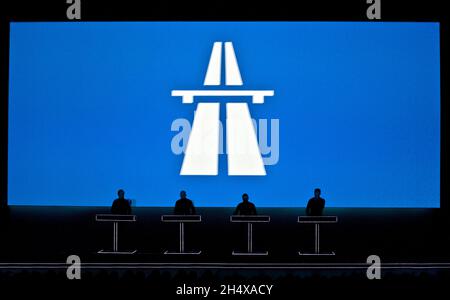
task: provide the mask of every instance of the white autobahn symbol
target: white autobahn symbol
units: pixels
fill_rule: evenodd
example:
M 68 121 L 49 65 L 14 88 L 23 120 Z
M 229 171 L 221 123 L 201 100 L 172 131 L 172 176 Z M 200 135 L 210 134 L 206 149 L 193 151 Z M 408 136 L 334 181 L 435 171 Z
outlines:
M 247 102 L 226 103 L 226 141 L 228 164 L 228 175 L 250 175 L 265 176 L 266 172 L 248 107 Z M 218 102 L 199 102 L 197 108 L 181 168 L 180 175 L 218 175 L 219 135 L 220 126 L 219 121 L 219 112 L 220 106 Z M 181 96 L 183 104 L 192 104 L 195 97 L 204 96 L 251 96 L 253 104 L 264 104 L 264 97 L 274 95 L 274 90 L 172 90 L 171 96 Z M 213 46 L 208 67 L 204 81 L 204 86 L 220 86 L 221 80 L 222 42 L 215 42 Z M 232 42 L 225 42 L 225 85 L 230 86 L 242 86 L 243 84 L 236 57 Z

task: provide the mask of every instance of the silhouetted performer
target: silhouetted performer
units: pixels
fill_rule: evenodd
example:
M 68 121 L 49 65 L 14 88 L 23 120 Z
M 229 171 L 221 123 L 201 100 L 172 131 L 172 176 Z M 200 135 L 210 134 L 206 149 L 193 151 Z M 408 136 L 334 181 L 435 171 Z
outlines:
M 111 209 L 111 213 L 114 214 L 120 214 L 124 215 L 131 214 L 131 201 L 124 198 L 125 193 L 123 189 L 119 189 L 117 193 L 118 193 L 118 198 L 114 200 Z
M 235 210 L 234 215 L 255 215 L 257 214 L 255 205 L 252 203 L 248 201 L 249 197 L 245 192 L 242 196 L 242 200 L 244 200 L 240 203 L 239 203 Z
M 306 209 L 306 215 L 311 216 L 321 216 L 323 212 L 323 210 L 325 206 L 325 201 L 324 199 L 320 197 L 321 191 L 318 187 L 314 191 L 314 197 L 309 200 Z
M 186 192 L 181 190 L 180 195 L 180 199 L 176 201 L 174 212 L 175 215 L 192 215 L 196 214 L 195 208 L 192 201 L 186 197 Z

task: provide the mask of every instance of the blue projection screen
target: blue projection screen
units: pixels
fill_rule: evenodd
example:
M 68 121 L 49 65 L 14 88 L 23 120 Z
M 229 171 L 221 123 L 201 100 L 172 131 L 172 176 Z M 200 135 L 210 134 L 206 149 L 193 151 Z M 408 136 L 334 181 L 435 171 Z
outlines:
M 329 207 L 440 207 L 440 60 L 438 23 L 325 22 L 44 22 L 40 23 L 11 23 L 10 40 L 8 179 L 8 202 L 12 205 L 61 205 L 94 206 L 110 205 L 120 187 L 139 206 L 171 206 L 184 189 L 197 206 L 235 206 L 245 191 L 258 207 L 302 207 L 312 195 L 314 188 L 320 187 Z

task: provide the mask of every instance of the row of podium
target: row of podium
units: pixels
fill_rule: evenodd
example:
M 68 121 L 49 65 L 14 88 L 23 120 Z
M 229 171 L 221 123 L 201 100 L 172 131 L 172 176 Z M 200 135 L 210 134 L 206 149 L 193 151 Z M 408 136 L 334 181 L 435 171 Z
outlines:
M 165 251 L 164 254 L 171 255 L 200 255 L 201 251 L 185 250 L 185 223 L 197 223 L 202 221 L 201 215 L 161 215 L 161 221 L 167 223 L 179 223 L 179 249 L 172 251 Z M 268 251 L 253 251 L 253 223 L 270 223 L 270 216 L 264 215 L 234 215 L 230 217 L 230 222 L 235 223 L 247 223 L 247 251 L 233 251 L 231 255 L 268 255 Z M 128 251 L 120 251 L 118 245 L 118 225 L 122 222 L 136 222 L 136 215 L 97 214 L 95 218 L 97 222 L 109 222 L 113 223 L 113 245 L 112 250 L 107 251 L 103 250 L 98 251 L 99 254 L 134 254 L 138 250 Z M 328 256 L 336 254 L 333 252 L 320 252 L 320 224 L 333 223 L 339 222 L 337 216 L 298 216 L 297 222 L 305 224 L 314 224 L 315 230 L 315 241 L 314 252 L 305 252 L 299 251 L 298 255 L 308 255 L 313 256 L 326 255 Z

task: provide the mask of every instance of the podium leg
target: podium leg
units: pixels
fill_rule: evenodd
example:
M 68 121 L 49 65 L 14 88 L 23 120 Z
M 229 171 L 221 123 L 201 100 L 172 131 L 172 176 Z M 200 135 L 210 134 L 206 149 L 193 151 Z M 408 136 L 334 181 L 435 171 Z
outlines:
M 180 244 L 179 249 L 181 254 L 182 253 L 184 252 L 184 223 L 182 222 L 181 221 L 179 225 L 180 227 L 180 233 L 179 231 L 180 236 L 179 238 Z
M 116 252 L 118 251 L 118 222 L 114 222 L 113 225 L 113 251 Z
M 113 222 L 113 244 L 112 251 L 109 251 L 101 250 L 96 253 L 101 254 L 133 254 L 137 252 L 137 250 L 127 251 L 119 251 L 118 248 L 118 222 Z
M 248 252 L 250 253 L 254 252 L 252 250 L 252 223 L 248 223 Z
M 319 254 L 319 241 L 320 237 L 319 234 L 320 236 L 319 224 L 315 224 L 315 253 L 318 254 Z
M 261 256 L 268 255 L 268 251 L 258 252 L 253 252 L 253 236 L 252 223 L 249 222 L 248 225 L 247 231 L 248 236 L 247 243 L 247 252 L 234 251 L 233 250 L 232 255 L 236 256 L 243 255 L 250 255 Z
M 180 222 L 179 227 L 179 251 L 170 251 L 168 250 L 163 253 L 166 254 L 182 254 L 197 255 L 201 254 L 201 251 L 185 251 L 185 246 L 184 227 L 184 222 Z
M 298 252 L 299 255 L 304 256 L 332 256 L 336 254 L 334 252 L 324 253 L 320 253 L 320 230 L 319 225 L 321 224 L 316 223 L 315 226 L 315 242 L 314 253 L 312 253 Z

